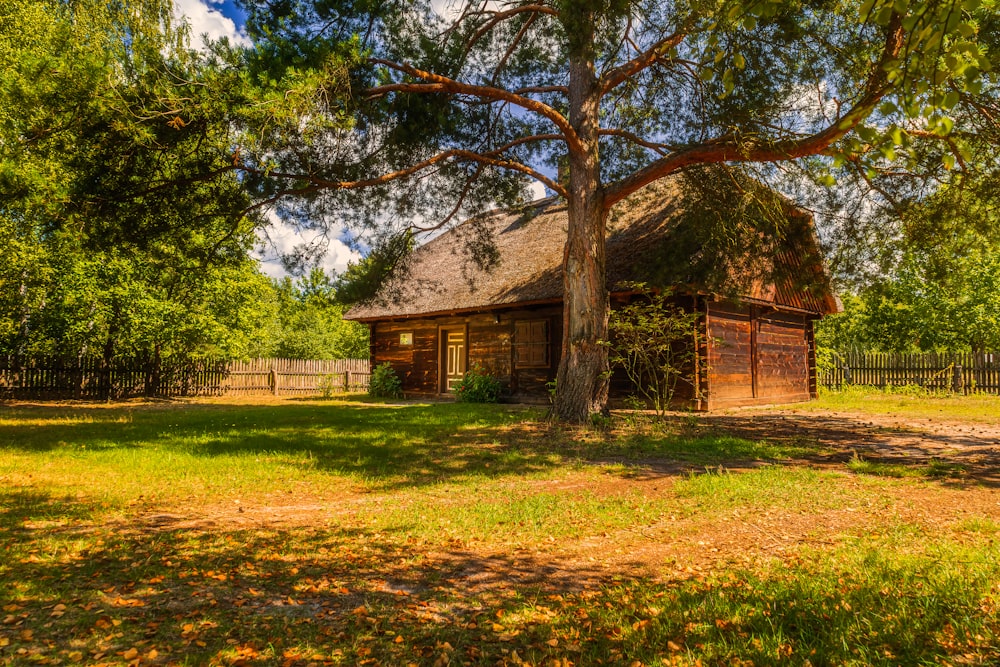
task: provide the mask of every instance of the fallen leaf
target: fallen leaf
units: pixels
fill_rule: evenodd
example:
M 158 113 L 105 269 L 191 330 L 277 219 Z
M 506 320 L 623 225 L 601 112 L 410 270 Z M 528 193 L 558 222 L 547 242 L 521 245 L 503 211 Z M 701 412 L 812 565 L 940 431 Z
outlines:
M 559 642 L 557 638 L 553 638 L 549 640 L 545 643 L 552 647 L 557 647 Z
M 402 635 L 397 635 L 394 640 L 394 643 L 398 644 L 403 643 L 404 639 Z
M 138 649 L 134 648 L 130 648 L 123 653 L 122 656 L 125 660 L 132 660 L 138 656 Z

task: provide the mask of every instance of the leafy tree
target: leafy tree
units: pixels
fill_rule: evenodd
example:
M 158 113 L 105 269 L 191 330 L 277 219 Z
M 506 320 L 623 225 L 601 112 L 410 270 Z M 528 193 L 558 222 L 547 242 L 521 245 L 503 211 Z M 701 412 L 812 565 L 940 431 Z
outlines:
M 324 359 L 367 358 L 369 354 L 368 331 L 362 324 L 343 320 L 344 306 L 336 301 L 336 288 L 333 280 L 319 268 L 313 268 L 309 273 L 294 281 L 288 277 L 274 283 L 278 307 L 278 324 L 268 352 L 278 357 L 304 359 Z
M 309 119 L 350 117 L 351 125 L 273 137 L 282 140 L 243 157 L 243 167 L 262 196 L 302 195 L 298 202 L 285 200 L 286 213 L 298 220 L 345 221 L 360 229 L 379 230 L 376 252 L 394 235 L 430 231 L 495 205 L 509 206 L 520 200 L 530 178 L 568 202 L 569 221 L 564 271 L 565 323 L 555 411 L 561 419 L 581 422 L 606 406 L 608 357 L 600 341 L 607 337 L 608 297 L 605 287 L 605 230 L 609 213 L 630 195 L 661 178 L 702 164 L 759 165 L 754 177 L 773 183 L 784 163 L 828 170 L 833 163 L 859 165 L 863 173 L 893 161 L 895 146 L 910 140 L 902 124 L 938 138 L 949 135 L 955 96 L 975 91 L 991 60 L 979 40 L 979 17 L 992 12 L 993 0 L 868 0 L 861 4 L 844 0 L 670 0 L 514 0 L 503 3 L 476 1 L 449 3 L 443 17 L 429 0 L 352 1 L 316 0 L 291 3 L 245 0 L 258 53 L 251 69 L 278 78 L 293 70 L 323 71 L 351 63 L 351 96 L 316 95 Z M 472 233 L 468 243 L 472 258 L 486 267 L 496 260 L 487 238 Z M 353 46 L 364 58 L 333 57 Z M 558 165 L 566 167 L 566 179 L 550 177 Z
M 266 320 L 268 285 L 248 256 L 259 220 L 249 213 L 251 202 L 237 176 L 234 164 L 233 103 L 241 92 L 239 73 L 221 58 L 233 54 L 223 46 L 207 59 L 186 47 L 186 32 L 171 25 L 172 3 L 167 0 L 132 0 L 115 4 L 93 0 L 0 0 L 0 251 L 0 348 L 11 354 L 100 354 L 106 362 L 120 355 L 215 354 L 246 356 L 252 352 L 259 322 Z
M 1000 250 L 984 241 L 983 246 L 975 250 L 956 253 L 954 248 L 940 248 L 932 254 L 906 251 L 892 275 L 866 288 L 859 296 L 845 299 L 845 312 L 826 320 L 819 326 L 817 344 L 837 350 L 864 349 L 901 352 L 920 351 L 983 351 L 1000 349 Z M 948 273 L 937 273 L 947 262 Z

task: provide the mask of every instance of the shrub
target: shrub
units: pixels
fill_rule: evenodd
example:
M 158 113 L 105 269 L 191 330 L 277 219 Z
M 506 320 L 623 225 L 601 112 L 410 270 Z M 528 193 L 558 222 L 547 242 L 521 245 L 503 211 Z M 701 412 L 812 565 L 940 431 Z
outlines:
M 375 367 L 371 374 L 368 395 L 375 398 L 398 398 L 402 397 L 402 384 L 400 379 L 390 364 L 386 362 Z
M 609 359 L 612 366 L 621 367 L 637 391 L 636 399 L 650 404 L 660 416 L 668 409 L 679 382 L 691 382 L 685 371 L 690 372 L 699 342 L 699 313 L 689 313 L 674 303 L 669 292 L 659 293 L 648 290 L 644 284 L 629 284 L 633 288 L 642 293 L 629 303 L 611 311 L 609 322 L 611 337 L 609 344 Z
M 477 403 L 495 403 L 499 401 L 503 389 L 502 384 L 498 378 L 490 374 L 477 364 L 468 370 L 458 385 L 455 390 L 456 399 L 460 402 Z
M 332 374 L 324 374 L 318 380 L 317 387 L 323 399 L 331 399 L 337 392 L 338 387 L 336 377 Z

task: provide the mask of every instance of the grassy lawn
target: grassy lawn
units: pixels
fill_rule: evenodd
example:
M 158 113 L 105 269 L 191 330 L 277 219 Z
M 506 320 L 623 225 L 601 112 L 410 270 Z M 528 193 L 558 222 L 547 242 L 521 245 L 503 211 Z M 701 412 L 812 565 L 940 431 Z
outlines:
M 881 415 L 892 414 L 920 419 L 951 420 L 990 424 L 1000 424 L 1000 396 L 981 394 L 964 396 L 942 392 L 930 392 L 917 387 L 888 388 L 881 390 L 865 387 L 847 387 L 839 391 L 822 390 L 819 400 L 805 404 L 804 409 L 815 410 L 842 410 Z
M 818 465 L 828 451 L 814 439 L 746 439 L 681 417 L 664 426 L 621 416 L 609 431 L 577 430 L 547 424 L 538 411 L 512 406 L 378 404 L 344 401 L 0 407 L 0 665 L 392 665 L 793 664 L 832 665 L 995 664 L 1000 658 L 1000 500 L 993 488 L 924 469 L 870 470 L 858 460 Z M 928 411 L 936 399 L 919 399 Z

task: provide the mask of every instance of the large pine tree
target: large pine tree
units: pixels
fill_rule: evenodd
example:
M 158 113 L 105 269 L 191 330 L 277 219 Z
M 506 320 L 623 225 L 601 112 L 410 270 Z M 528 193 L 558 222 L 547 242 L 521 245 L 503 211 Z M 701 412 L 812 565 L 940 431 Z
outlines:
M 373 232 L 375 246 L 396 234 L 435 229 L 492 206 L 509 206 L 533 179 L 568 203 L 569 219 L 564 268 L 565 300 L 563 354 L 558 373 L 555 413 L 562 419 L 580 422 L 606 407 L 608 385 L 606 339 L 609 302 L 605 281 L 605 233 L 609 212 L 633 192 L 680 170 L 709 164 L 782 164 L 816 157 L 878 166 L 890 157 L 904 127 L 940 137 L 951 129 L 946 113 L 990 65 L 989 56 L 977 41 L 979 0 L 549 0 L 476 1 L 376 0 L 282 2 L 246 0 L 257 51 L 252 74 L 258 84 L 307 71 L 317 73 L 314 88 L 290 87 L 289 94 L 311 102 L 300 132 L 274 133 L 242 157 L 249 183 L 301 221 L 345 221 Z M 480 263 L 490 263 L 489 242 L 473 237 L 472 253 Z M 560 165 L 569 170 L 567 179 L 551 177 Z M 776 170 L 758 169 L 758 179 Z

